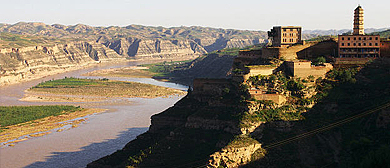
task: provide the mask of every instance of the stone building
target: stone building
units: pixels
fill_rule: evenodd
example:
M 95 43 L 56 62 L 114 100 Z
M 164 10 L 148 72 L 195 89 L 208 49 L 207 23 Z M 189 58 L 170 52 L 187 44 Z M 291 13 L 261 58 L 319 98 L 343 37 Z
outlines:
M 363 22 L 364 13 L 363 8 L 359 5 L 354 11 L 354 20 L 353 35 L 338 35 L 338 48 L 339 58 L 375 58 L 380 56 L 380 35 L 364 35 L 364 20 Z
M 287 47 L 293 45 L 293 44 L 302 43 L 302 29 L 301 27 L 293 26 L 275 26 L 269 31 L 268 32 L 268 37 L 271 38 L 273 47 Z
M 333 69 L 333 66 L 329 63 L 325 63 L 322 65 L 314 66 L 311 61 L 299 60 L 295 60 L 293 61 L 287 61 L 285 62 L 287 69 L 286 74 L 290 74 L 289 75 L 301 78 L 305 78 L 304 79 L 310 76 L 312 76 L 316 78 L 323 77 L 325 77 L 325 74 L 329 71 Z
M 385 57 L 390 58 L 390 39 L 383 39 L 382 41 L 381 39 L 380 49 L 381 57 Z

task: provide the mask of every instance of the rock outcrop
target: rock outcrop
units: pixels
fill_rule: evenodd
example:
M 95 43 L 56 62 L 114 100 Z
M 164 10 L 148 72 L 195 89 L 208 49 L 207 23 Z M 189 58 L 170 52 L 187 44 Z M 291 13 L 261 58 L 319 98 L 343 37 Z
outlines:
M 242 165 L 244 165 L 252 161 L 252 156 L 257 150 L 261 149 L 261 144 L 257 143 L 252 143 L 254 144 L 247 144 L 246 146 L 238 147 L 225 147 L 220 151 L 210 155 L 210 158 L 208 167 L 218 167 L 220 166 L 232 168 L 230 167 L 238 167 Z
M 91 63 L 103 61 L 109 61 L 117 59 L 130 59 L 143 60 L 158 59 L 183 60 L 194 59 L 209 52 L 226 48 L 239 48 L 256 44 L 263 43 L 266 36 L 266 32 L 256 31 L 231 30 L 197 27 L 177 27 L 169 28 L 132 25 L 125 27 L 94 27 L 80 24 L 71 26 L 59 25 L 60 24 L 48 25 L 41 23 L 27 23 L 21 22 L 11 25 L 3 23 L 0 27 L 0 31 L 5 38 L 0 37 L 0 54 L 2 54 L 0 60 L 1 70 L 0 85 L 15 83 L 60 72 L 69 68 L 63 67 L 81 67 Z M 43 68 L 38 68 L 35 64 L 39 64 Z M 22 39 L 19 41 L 13 41 L 16 39 Z
M 101 44 L 94 42 L 72 42 L 74 43 L 62 44 L 58 44 L 51 46 L 39 46 L 15 48 L 1 49 L 0 56 L 1 73 L 0 80 L 0 85 L 12 84 L 24 81 L 40 78 L 44 76 L 71 70 L 79 69 L 84 67 L 90 65 L 102 62 L 113 61 L 124 61 L 125 57 L 121 56 L 111 49 Z

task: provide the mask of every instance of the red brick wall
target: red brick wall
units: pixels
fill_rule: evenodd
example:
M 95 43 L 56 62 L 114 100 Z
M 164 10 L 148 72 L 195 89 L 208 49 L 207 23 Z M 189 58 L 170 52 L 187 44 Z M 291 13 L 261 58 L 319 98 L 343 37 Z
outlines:
M 390 40 L 386 41 L 381 41 L 380 51 L 381 53 L 381 57 L 385 57 L 390 58 Z

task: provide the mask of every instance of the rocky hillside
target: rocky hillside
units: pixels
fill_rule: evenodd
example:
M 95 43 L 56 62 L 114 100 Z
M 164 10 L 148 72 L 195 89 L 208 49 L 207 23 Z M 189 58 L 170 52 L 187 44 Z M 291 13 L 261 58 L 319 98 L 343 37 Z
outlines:
M 302 138 L 297 138 L 284 144 L 267 149 L 267 154 L 265 158 L 256 161 L 244 167 L 321 167 L 325 166 L 332 167 L 371 167 L 387 167 L 390 163 L 388 159 L 390 155 L 389 131 L 390 125 L 390 73 L 389 69 L 390 59 L 378 59 L 359 71 L 351 69 L 336 71 L 327 75 L 335 80 L 323 80 L 318 88 L 319 93 L 317 97 L 322 97 L 308 112 L 304 114 L 305 120 L 285 122 L 283 127 L 276 127 L 271 123 L 264 125 L 263 134 L 253 136 L 254 139 L 260 140 L 265 144 L 270 144 L 320 128 L 321 130 L 312 135 Z M 331 129 L 326 128 L 336 123 L 336 126 Z
M 37 38 L 30 36 L 13 35 L 7 34 L 6 37 L 13 39 L 18 39 L 16 43 L 4 40 L 2 44 L 5 45 L 27 45 L 26 47 L 12 48 L 4 48 L 0 49 L 0 85 L 12 84 L 38 78 L 57 73 L 61 73 L 65 71 L 79 69 L 89 65 L 91 65 L 102 62 L 124 61 L 126 58 L 118 54 L 113 50 L 101 44 L 94 42 L 65 42 L 49 41 L 46 43 L 42 43 L 41 39 L 38 38 L 37 42 L 30 40 Z M 5 37 L 3 33 L 1 37 Z
M 254 44 L 263 43 L 266 38 L 266 32 L 225 29 L 219 29 L 195 26 L 191 27 L 174 27 L 170 28 L 133 25 L 122 27 L 113 26 L 109 27 L 94 27 L 80 24 L 72 26 L 68 26 L 56 24 L 52 25 L 48 25 L 41 23 L 27 23 L 21 22 L 13 25 L 4 24 L 0 26 L 0 32 L 4 32 L 28 35 L 35 35 L 59 38 L 75 39 L 80 40 L 95 41 L 104 45 L 116 51 L 119 55 L 132 57 L 153 56 L 159 56 L 181 54 L 203 54 L 209 52 L 226 48 L 240 48 Z
M 162 79 L 171 81 L 177 83 L 183 84 L 189 86 L 193 86 L 193 80 L 197 78 L 230 78 L 232 74 L 233 64 L 234 59 L 238 56 L 239 51 L 243 49 L 247 50 L 254 49 L 258 49 L 262 48 L 265 44 L 261 44 L 257 45 L 249 46 L 240 49 L 238 48 L 223 49 L 206 54 L 190 62 L 185 63 L 178 68 L 174 68 L 173 71 L 168 72 L 162 76 L 155 76 L 152 78 L 158 79 Z
M 21 22 L 13 25 L 5 24 L 0 24 L 0 68 L 1 72 L 0 81 L 0 85 L 16 83 L 22 81 L 34 79 L 73 68 L 80 67 L 98 62 L 120 59 L 148 60 L 153 59 L 182 60 L 193 59 L 207 53 L 217 50 L 228 48 L 240 48 L 265 42 L 266 36 L 266 32 L 223 29 L 219 29 L 200 27 L 176 27 L 170 28 L 133 25 L 125 27 L 95 27 L 84 25 L 67 26 L 58 24 L 48 25 L 41 23 L 27 23 Z
M 378 59 L 363 68 L 337 69 L 328 73 L 325 79 L 303 79 L 286 78 L 281 74 L 249 79 L 250 84 L 279 92 L 287 96 L 287 104 L 277 105 L 267 101 L 258 101 L 251 99 L 246 91 L 247 87 L 226 79 L 197 81 L 198 86 L 184 98 L 170 108 L 159 114 L 152 116 L 152 124 L 148 131 L 127 144 L 123 149 L 89 164 L 88 167 L 217 167 L 236 167 L 240 166 L 251 167 L 320 167 L 326 165 L 330 167 L 385 167 L 389 165 L 390 145 L 388 141 L 389 136 L 390 94 L 390 73 L 389 69 L 390 61 L 386 59 Z M 289 140 L 283 141 L 296 135 L 300 136 Z M 314 130 L 313 134 L 306 133 Z

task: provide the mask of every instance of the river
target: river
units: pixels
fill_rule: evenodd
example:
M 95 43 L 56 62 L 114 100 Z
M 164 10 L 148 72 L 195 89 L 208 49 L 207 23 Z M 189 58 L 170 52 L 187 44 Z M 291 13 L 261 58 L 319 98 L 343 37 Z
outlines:
M 171 96 L 167 98 L 156 98 L 152 99 L 138 98 L 129 98 L 123 103 L 123 99 L 119 100 L 121 103 L 106 104 L 92 103 L 68 103 L 64 102 L 60 103 L 50 102 L 27 102 L 19 101 L 23 96 L 25 90 L 43 81 L 68 77 L 81 77 L 86 78 L 82 74 L 96 70 L 103 69 L 135 66 L 147 62 L 128 62 L 120 64 L 111 64 L 99 65 L 87 68 L 55 75 L 31 81 L 0 88 L 0 105 L 38 105 L 61 104 L 70 104 L 77 105 L 88 108 L 100 108 L 107 109 L 107 112 L 92 115 L 87 117 L 87 121 L 78 127 L 61 132 L 56 132 L 40 137 L 33 138 L 19 143 L 12 147 L 7 146 L 0 148 L 0 168 L 16 168 L 20 167 L 39 168 L 85 167 L 90 162 L 112 153 L 119 149 L 123 148 L 125 144 L 134 139 L 138 135 L 144 133 L 148 128 L 150 124 L 150 116 L 158 113 L 174 105 L 183 96 Z M 186 90 L 187 86 L 167 82 L 163 82 L 148 78 L 108 78 L 111 79 L 129 81 L 133 81 L 184 90 Z M 95 77 L 86 77 L 89 78 L 97 78 Z

